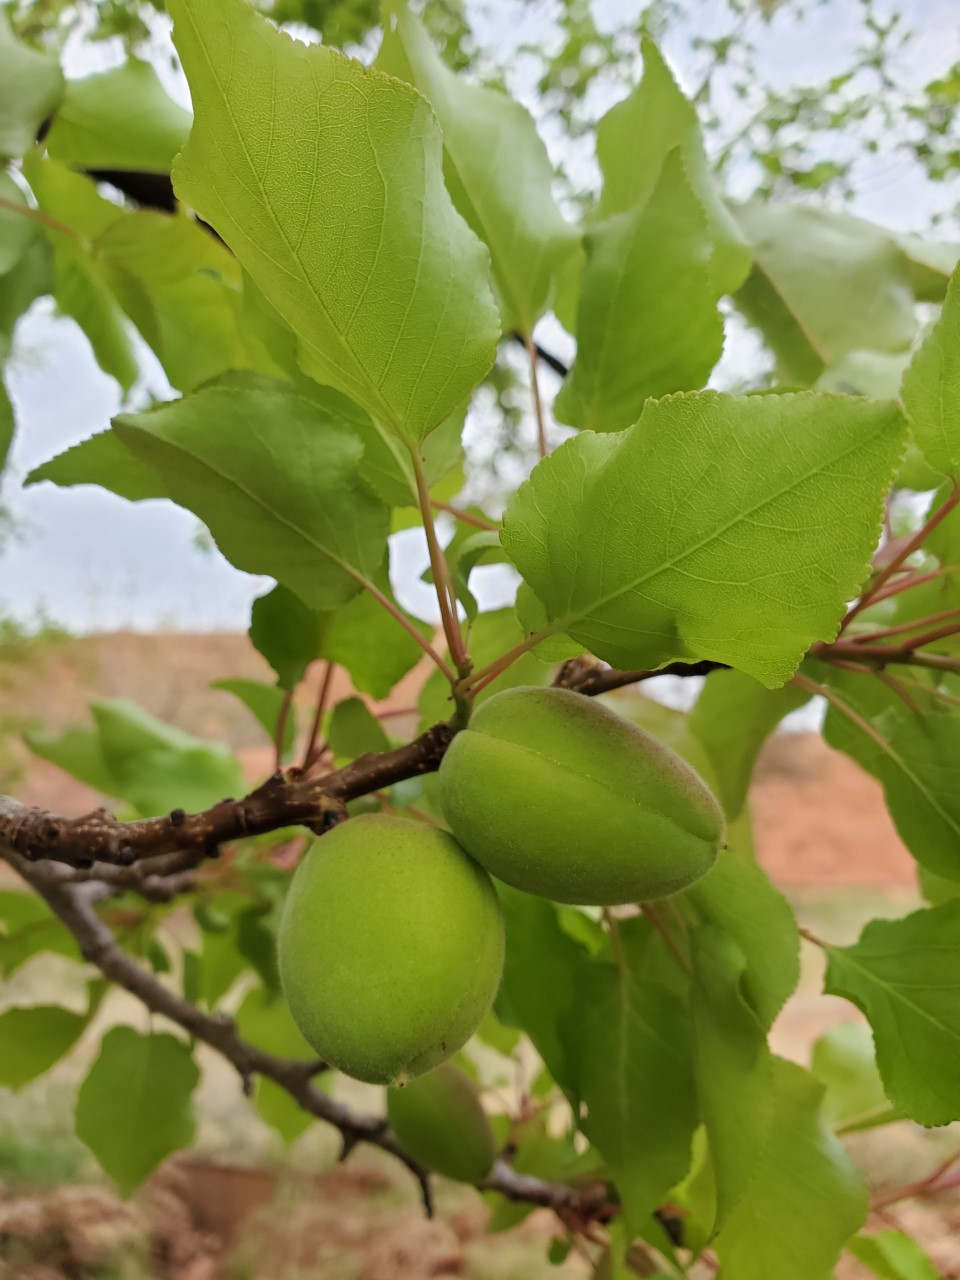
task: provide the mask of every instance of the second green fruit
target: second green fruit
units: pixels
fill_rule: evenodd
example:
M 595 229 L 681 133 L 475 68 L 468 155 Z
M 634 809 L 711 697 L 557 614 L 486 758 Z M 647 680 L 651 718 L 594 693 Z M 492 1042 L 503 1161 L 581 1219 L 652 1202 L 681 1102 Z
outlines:
M 710 869 L 725 834 L 722 809 L 698 773 L 655 738 L 583 695 L 560 689 L 518 688 L 493 696 L 476 710 L 468 728 L 455 736 L 439 770 L 444 815 L 461 845 L 496 877 L 520 889 L 557 901 L 587 905 L 610 905 L 658 899 L 688 887 Z
M 485 871 L 467 856 L 448 833 L 417 822 L 381 815 L 364 815 L 344 822 L 316 842 L 299 866 L 288 893 L 278 937 L 278 960 L 284 996 L 303 1036 L 330 1065 L 362 1081 L 378 1084 L 402 1082 L 443 1062 L 464 1044 L 487 1014 L 498 987 L 503 961 L 503 922 L 496 893 Z

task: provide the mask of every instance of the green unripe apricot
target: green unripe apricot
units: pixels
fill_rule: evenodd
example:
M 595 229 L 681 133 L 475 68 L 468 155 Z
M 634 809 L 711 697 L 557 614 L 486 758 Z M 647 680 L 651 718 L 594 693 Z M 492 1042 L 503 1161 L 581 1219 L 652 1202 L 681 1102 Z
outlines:
M 656 899 L 682 890 L 704 875 L 714 861 L 724 834 L 723 812 L 698 773 L 658 740 L 580 693 L 557 689 L 519 688 L 500 693 L 482 704 L 448 749 L 440 769 L 441 800 L 447 821 L 462 846 L 496 877 L 520 889 L 562 903 L 609 905 Z
M 354 1078 L 379 1085 L 402 1082 L 439 1064 L 461 1048 L 487 1014 L 499 984 L 503 960 L 503 922 L 496 894 L 486 872 L 468 857 L 448 833 L 421 823 L 380 815 L 364 815 L 347 821 L 319 839 L 299 866 L 290 887 L 277 939 L 281 984 L 292 1015 L 305 1039 L 325 1061 Z
M 496 1154 L 493 1131 L 473 1083 L 461 1070 L 448 1063 L 412 1081 L 404 1088 L 388 1090 L 387 1111 L 389 1122 L 406 1152 L 426 1168 L 454 1180 L 467 1183 L 481 1183 L 489 1172 Z

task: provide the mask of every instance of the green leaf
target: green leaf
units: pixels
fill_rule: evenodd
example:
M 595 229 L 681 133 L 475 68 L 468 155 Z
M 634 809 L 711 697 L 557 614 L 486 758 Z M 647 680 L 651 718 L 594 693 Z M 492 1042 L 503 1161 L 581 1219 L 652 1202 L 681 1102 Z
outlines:
M 576 321 L 577 357 L 554 405 L 558 421 L 598 431 L 617 431 L 636 422 L 648 397 L 702 387 L 723 350 L 723 324 L 716 305 L 717 291 L 709 269 L 712 241 L 706 213 L 686 175 L 680 149 L 670 151 L 647 202 L 592 227 L 586 237 L 586 260 Z
M 829 1028 L 814 1044 L 810 1070 L 825 1085 L 824 1115 L 833 1126 L 853 1125 L 890 1110 L 877 1067 L 872 1036 L 869 1027 L 861 1023 L 845 1022 Z
M 567 1041 L 567 1028 L 562 1025 L 574 1006 L 576 987 L 588 954 L 560 926 L 556 906 L 497 882 L 497 888 L 504 914 L 507 941 L 503 977 L 495 1005 L 497 1016 L 505 1024 L 525 1031 L 553 1077 L 562 1087 L 572 1092 L 575 1087 L 575 1066 Z
M 883 501 L 902 444 L 903 422 L 895 406 L 810 393 L 744 398 L 707 393 L 675 395 L 647 405 L 638 425 L 616 436 L 579 435 L 540 463 L 514 498 L 504 518 L 502 545 L 545 609 L 551 634 L 563 631 L 612 665 L 629 669 L 657 667 L 676 659 L 711 659 L 731 664 L 769 686 L 785 683 L 814 639 L 832 639 L 847 603 L 862 584 L 879 532 Z
M 808 702 L 811 695 L 791 686 L 771 690 L 738 671 L 721 671 L 711 673 L 690 715 L 690 729 L 707 750 L 726 814 L 732 821 L 743 810 L 756 761 L 764 742 L 786 715 Z
M 123 65 L 67 83 L 64 97 L 45 142 L 51 156 L 75 169 L 169 172 L 174 156 L 188 137 L 192 115 L 169 97 L 152 65 L 132 58 Z
M 741 997 L 748 1003 L 763 1028 L 769 1029 L 788 998 L 796 988 L 800 978 L 799 937 L 792 908 L 758 865 L 741 854 L 724 849 L 711 869 L 684 897 L 693 905 L 698 916 L 723 930 L 725 935 L 736 943 L 743 963 L 739 984 Z
M 713 254 L 710 267 L 718 295 L 733 291 L 742 283 L 749 268 L 750 254 L 740 229 L 724 204 L 708 163 L 695 107 L 684 97 L 654 42 L 647 36 L 642 43 L 643 77 L 635 91 L 605 115 L 597 128 L 597 157 L 604 176 L 603 192 L 593 220 L 598 221 L 619 215 L 646 204 L 661 174 L 666 157 L 675 147 L 680 149 L 688 179 L 709 220 L 713 242 Z
M 40 758 L 53 764 L 93 789 L 106 795 L 115 795 L 116 780 L 103 755 L 99 730 L 84 726 L 78 726 L 67 729 L 59 734 L 44 730 L 25 730 L 23 739 L 28 748 Z
M 365 592 L 334 612 L 311 611 L 297 596 L 280 586 L 254 603 L 250 632 L 252 642 L 276 671 L 281 687 L 292 688 L 302 679 L 310 662 L 321 657 L 346 668 L 355 688 L 382 701 L 422 657 L 422 649 L 373 596 Z M 385 566 L 375 577 L 378 590 L 395 604 Z M 427 637 L 430 630 L 400 610 Z
M 862 349 L 887 353 L 908 350 L 917 328 L 906 260 L 886 231 L 851 215 L 797 204 L 779 204 L 757 200 L 736 207 L 736 216 L 753 250 L 756 266 L 736 298 L 737 305 L 760 330 L 777 358 L 781 381 L 789 385 L 809 385 L 851 350 Z
M 10 1008 L 0 1014 L 0 1085 L 14 1090 L 18 1090 L 50 1069 L 72 1048 L 87 1025 L 88 1019 L 86 1015 L 75 1013 L 56 1005 L 39 1005 L 27 1008 Z
M 33 239 L 17 264 L 0 279 L 0 361 L 7 359 L 11 353 L 14 332 L 17 322 L 36 298 L 45 293 L 52 292 L 55 287 L 53 257 L 46 237 L 38 236 Z
M 915 354 L 904 376 L 902 388 L 903 404 L 916 441 L 928 463 L 939 471 L 954 478 L 960 476 L 960 321 L 960 268 L 951 278 L 940 317 Z
M 470 653 L 477 669 L 498 658 L 521 642 L 523 637 L 513 609 L 508 608 L 479 614 L 470 629 Z M 475 706 L 498 692 L 522 685 L 542 685 L 550 682 L 552 672 L 550 667 L 532 653 L 523 655 L 476 696 Z M 453 711 L 449 684 L 439 671 L 432 671 L 422 687 L 419 700 L 421 732 L 439 721 L 449 719 Z
M 262 726 L 270 741 L 274 739 L 285 696 L 283 688 L 250 679 L 236 678 L 215 681 L 210 687 L 230 693 L 240 700 Z M 296 708 L 292 704 L 288 709 L 284 727 L 282 750 L 284 757 L 288 757 L 293 748 L 296 736 Z
M 0 277 L 12 270 L 33 240 L 37 237 L 39 229 L 35 221 L 8 208 L 0 206 Z M 21 189 L 8 174 L 0 170 L 0 198 L 26 210 L 28 206 Z
M 847 353 L 816 380 L 815 389 L 850 395 L 860 395 L 875 399 L 898 399 L 903 374 L 910 361 L 910 350 L 904 350 L 893 353 L 856 349 Z M 937 487 L 943 477 L 926 462 L 910 433 L 894 487 L 924 491 Z
M 55 109 L 63 93 L 64 81 L 57 58 L 24 45 L 14 34 L 6 9 L 0 9 L 0 160 L 19 157 L 34 145 L 40 126 Z
M 899 920 L 873 920 L 864 930 L 858 942 L 849 948 L 829 948 L 825 990 L 855 1003 L 871 1022 L 877 1049 L 877 1063 L 887 1096 L 903 1114 L 927 1126 L 943 1125 L 960 1118 L 960 1076 L 956 1070 L 960 1040 L 960 899 L 919 911 Z
M 725 1278 L 735 1280 L 832 1280 L 840 1252 L 850 1235 L 862 1225 L 868 1210 L 867 1190 L 855 1165 L 825 1122 L 821 1109 L 823 1087 L 801 1068 L 780 1058 L 772 1059 L 773 1112 L 767 1144 L 755 1153 L 756 1167 L 750 1190 L 739 1204 L 735 1205 L 714 1246 Z
M 323 615 L 311 609 L 296 595 L 279 584 L 265 595 L 257 598 L 252 605 L 249 635 L 251 642 L 274 670 L 280 687 L 289 692 L 293 691 L 303 678 L 308 667 L 318 655 L 323 626 Z
M 129 1195 L 168 1155 L 192 1142 L 195 1129 L 191 1096 L 200 1076 L 189 1047 L 168 1034 L 142 1036 L 131 1027 L 122 1026 L 111 1029 L 103 1039 L 99 1055 L 77 1094 L 76 1132 L 124 1195 Z
M 248 993 L 237 1011 L 236 1018 L 238 1030 L 243 1039 L 268 1052 L 284 1058 L 311 1060 L 315 1055 L 298 1030 L 281 995 L 257 986 Z M 284 1090 L 267 1077 L 257 1077 L 254 1104 L 262 1119 L 279 1133 L 284 1142 L 289 1145 L 313 1123 L 314 1117 L 306 1111 Z
M 941 1280 L 941 1273 L 914 1239 L 899 1230 L 887 1230 L 874 1235 L 859 1235 L 848 1241 L 846 1246 L 850 1253 L 882 1280 Z
M 0 380 L 0 474 L 6 464 L 15 431 L 15 422 L 13 406 L 2 380 Z
M 97 362 L 104 371 L 115 378 L 125 391 L 131 389 L 139 371 L 123 311 L 114 296 L 90 244 L 115 222 L 129 215 L 99 195 L 89 179 L 33 152 L 25 158 L 23 168 L 40 208 L 71 228 L 76 234 L 52 233 L 50 237 L 56 273 L 55 299 L 60 310 L 78 324 L 90 343 Z
M 158 358 L 171 385 L 184 392 L 228 370 L 244 368 L 251 363 L 240 335 L 240 271 L 234 258 L 215 238 L 189 218 L 140 210 L 115 221 L 95 241 L 94 249 L 97 261 L 112 292 Z
M 340 702 L 333 708 L 326 733 L 328 743 L 337 761 L 351 761 L 366 753 L 386 751 L 390 746 L 390 742 L 381 724 L 359 698 L 348 698 Z
M 577 1002 L 564 1018 L 574 1063 L 577 1094 L 586 1111 L 580 1127 L 601 1153 L 614 1176 L 631 1236 L 647 1228 L 650 1215 L 690 1167 L 692 1137 L 699 1121 L 693 1071 L 693 1035 L 685 1004 L 667 989 L 642 977 L 647 939 L 638 920 L 619 923 L 617 964 L 595 963 L 584 967 Z
M 886 804 L 899 834 L 915 858 L 927 869 L 948 879 L 960 880 L 960 755 L 960 712 L 937 705 L 921 716 L 911 711 L 885 686 L 860 674 L 829 670 L 827 680 L 849 706 L 876 729 L 874 736 L 833 705 L 824 721 L 824 736 L 829 745 L 845 752 L 883 783 Z
M 880 726 L 889 736 L 890 750 L 878 758 L 878 775 L 883 785 L 887 806 L 899 834 L 916 859 L 936 874 L 960 881 L 960 714 L 952 709 L 917 715 L 904 708 L 902 715 L 898 710 L 884 718 Z
M 171 0 L 174 38 L 192 93 L 196 122 L 173 170 L 177 194 L 214 226 L 300 341 L 300 358 L 306 373 L 343 391 L 402 439 L 419 442 L 457 407 L 492 365 L 500 325 L 488 282 L 489 256 L 455 210 L 443 182 L 441 133 L 431 108 L 415 90 L 324 47 L 298 45 L 239 0 Z
M 118 699 L 91 701 L 91 710 L 98 730 L 102 757 L 114 781 L 110 792 L 129 802 L 144 816 L 154 816 L 176 807 L 200 812 L 228 796 L 242 795 L 245 788 L 242 771 L 238 763 L 225 747 L 205 742 L 158 720 L 127 699 Z
M 772 1061 L 763 1030 L 746 996 L 747 962 L 735 940 L 713 924 L 696 930 L 692 937 L 694 983 L 692 1004 L 696 1043 L 696 1071 L 700 1110 L 707 1132 L 716 1185 L 716 1215 L 714 1233 L 724 1226 L 736 1206 L 745 1199 L 757 1175 L 759 1156 L 766 1146 L 773 1118 Z
M 174 500 L 202 519 L 227 559 L 244 571 L 272 575 L 313 607 L 327 610 L 345 603 L 370 581 L 384 559 L 388 526 L 388 510 L 361 487 L 357 470 L 363 447 L 353 434 L 322 413 L 315 404 L 279 383 L 241 381 L 235 384 L 228 380 L 207 385 L 182 400 L 114 420 L 114 427 L 124 444 L 158 473 Z
M 126 447 L 115 432 L 106 429 L 73 446 L 32 470 L 23 482 L 26 487 L 46 480 L 64 488 L 82 485 L 98 485 L 129 501 L 139 501 L 169 497 L 159 476 Z
M 577 244 L 579 232 L 565 221 L 550 192 L 554 174 L 545 148 L 527 111 L 503 92 L 472 83 L 450 69 L 434 49 L 424 27 L 400 0 L 383 7 L 384 37 L 376 66 L 416 86 L 432 104 L 443 134 L 445 181 L 456 208 L 490 250 L 504 331 L 514 329 L 528 335 L 547 306 L 556 269 Z
M 78 961 L 82 958 L 75 940 L 62 923 L 51 912 L 44 901 L 34 894 L 0 889 L 0 974 L 9 977 L 21 966 L 35 955 L 47 951 Z

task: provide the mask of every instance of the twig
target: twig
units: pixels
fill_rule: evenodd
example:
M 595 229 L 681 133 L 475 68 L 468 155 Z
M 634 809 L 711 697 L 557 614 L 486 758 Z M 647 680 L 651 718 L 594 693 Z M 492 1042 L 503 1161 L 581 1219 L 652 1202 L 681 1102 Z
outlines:
M 950 513 L 960 501 L 960 487 L 954 482 L 951 494 L 937 511 L 925 521 L 923 525 L 916 533 L 906 540 L 901 548 L 879 573 L 874 576 L 860 600 L 847 614 L 841 627 L 842 632 L 858 614 L 876 600 L 878 593 L 910 556 L 921 547 L 928 536 Z
M 796 674 L 789 683 L 814 695 L 823 697 L 876 743 L 887 754 L 893 754 L 892 745 L 883 735 L 830 687 L 809 679 L 801 674 Z
M 431 568 L 448 650 L 458 673 L 463 676 L 468 669 L 469 661 L 463 641 L 457 609 L 456 595 L 443 549 L 437 537 L 428 485 L 421 456 L 417 446 L 411 444 L 410 451 L 417 487 L 420 510 L 428 546 Z
M 0 854 L 4 845 L 31 860 L 47 859 L 88 870 L 97 862 L 123 867 L 163 854 L 189 853 L 198 859 L 216 854 L 224 843 L 298 824 L 318 833 L 343 817 L 345 802 L 394 783 L 436 770 L 454 732 L 448 724 L 438 724 L 406 745 L 386 752 L 361 756 L 343 768 L 317 778 L 305 777 L 298 768 L 276 773 L 241 800 L 229 798 L 203 812 L 189 815 L 178 809 L 165 816 L 122 823 L 102 808 L 79 818 L 68 819 L 22 805 L 11 798 L 0 796 Z
M 283 765 L 284 747 L 284 739 L 293 697 L 292 692 L 286 690 L 278 712 L 274 735 L 275 761 L 275 771 L 280 771 Z
M 405 1152 L 382 1117 L 358 1114 L 316 1087 L 313 1078 L 327 1068 L 321 1062 L 279 1058 L 239 1038 L 233 1019 L 223 1014 L 204 1012 L 169 989 L 119 947 L 109 928 L 97 916 L 86 888 L 50 883 L 28 860 L 11 850 L 4 850 L 6 858 L 35 889 L 74 936 L 85 959 L 97 967 L 109 979 L 138 998 L 150 1011 L 166 1017 L 232 1062 L 246 1088 L 254 1074 L 269 1078 L 287 1092 L 302 1109 L 337 1128 L 349 1147 L 361 1142 L 381 1148 L 402 1161 L 417 1179 L 429 1210 L 428 1182 L 425 1170 Z M 560 1215 L 575 1214 L 591 1220 L 605 1220 L 617 1212 L 604 1185 L 571 1186 L 517 1173 L 503 1161 L 497 1161 L 483 1186 L 512 1200 L 550 1208 Z
M 865 644 L 890 637 L 915 631 L 947 619 L 960 616 L 960 608 L 953 608 L 920 619 L 849 637 L 851 641 L 860 644 Z
M 942 1162 L 930 1175 L 921 1180 L 879 1195 L 871 1200 L 871 1209 L 875 1211 L 902 1200 L 939 1192 L 960 1185 L 960 1176 L 941 1182 L 941 1178 L 960 1160 L 960 1150 Z
M 65 235 L 79 242 L 83 242 L 83 236 L 73 228 L 46 212 L 0 196 L 0 208 L 34 221 L 49 229 Z
M 317 745 L 332 679 L 335 664 L 329 661 L 325 661 L 323 668 L 315 711 L 301 766 L 304 771 L 308 770 L 315 760 L 321 757 L 324 752 Z
M 453 505 L 436 499 L 431 499 L 431 505 L 436 509 L 448 513 L 461 522 L 466 523 L 487 532 L 496 532 L 500 526 Z
M 690 972 L 690 963 L 659 913 L 651 903 L 640 903 L 640 910 L 659 933 L 683 970 L 688 973 Z
M 715 670 L 727 669 L 726 664 L 707 660 L 695 662 L 675 662 L 658 669 L 648 669 L 632 671 L 621 671 L 598 664 L 591 659 L 575 658 L 564 663 L 554 684 L 591 696 L 594 696 L 660 676 L 669 675 L 684 677 L 704 676 Z
M 537 343 L 533 343 L 538 359 L 562 377 L 566 377 L 569 371 L 568 366 L 556 356 Z M 528 343 L 527 337 L 519 331 L 514 331 L 509 336 L 520 345 L 526 348 Z

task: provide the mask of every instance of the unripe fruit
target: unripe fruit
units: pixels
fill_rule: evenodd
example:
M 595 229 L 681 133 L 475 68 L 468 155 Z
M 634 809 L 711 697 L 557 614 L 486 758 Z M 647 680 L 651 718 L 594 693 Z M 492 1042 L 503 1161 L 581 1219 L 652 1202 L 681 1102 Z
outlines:
M 474 1085 L 462 1071 L 448 1063 L 441 1066 L 411 1082 L 404 1088 L 388 1090 L 387 1111 L 389 1122 L 405 1151 L 424 1167 L 456 1181 L 478 1184 L 487 1176 L 495 1158 L 495 1145 L 493 1132 Z
M 461 845 L 495 876 L 522 890 L 560 902 L 607 905 L 658 899 L 688 887 L 711 867 L 723 837 L 723 816 L 716 799 L 696 772 L 657 739 L 581 694 L 559 689 L 521 688 L 500 693 L 482 704 L 449 747 L 439 772 L 444 815 Z
M 486 872 L 467 856 L 449 833 L 412 821 L 377 814 L 350 819 L 322 837 L 304 858 L 291 883 L 279 930 L 278 957 L 282 986 L 289 1008 L 303 1036 L 323 1059 L 352 1077 L 378 1085 L 402 1082 L 443 1062 L 466 1042 L 489 1011 L 499 983 L 503 959 L 503 923 L 496 894 Z

